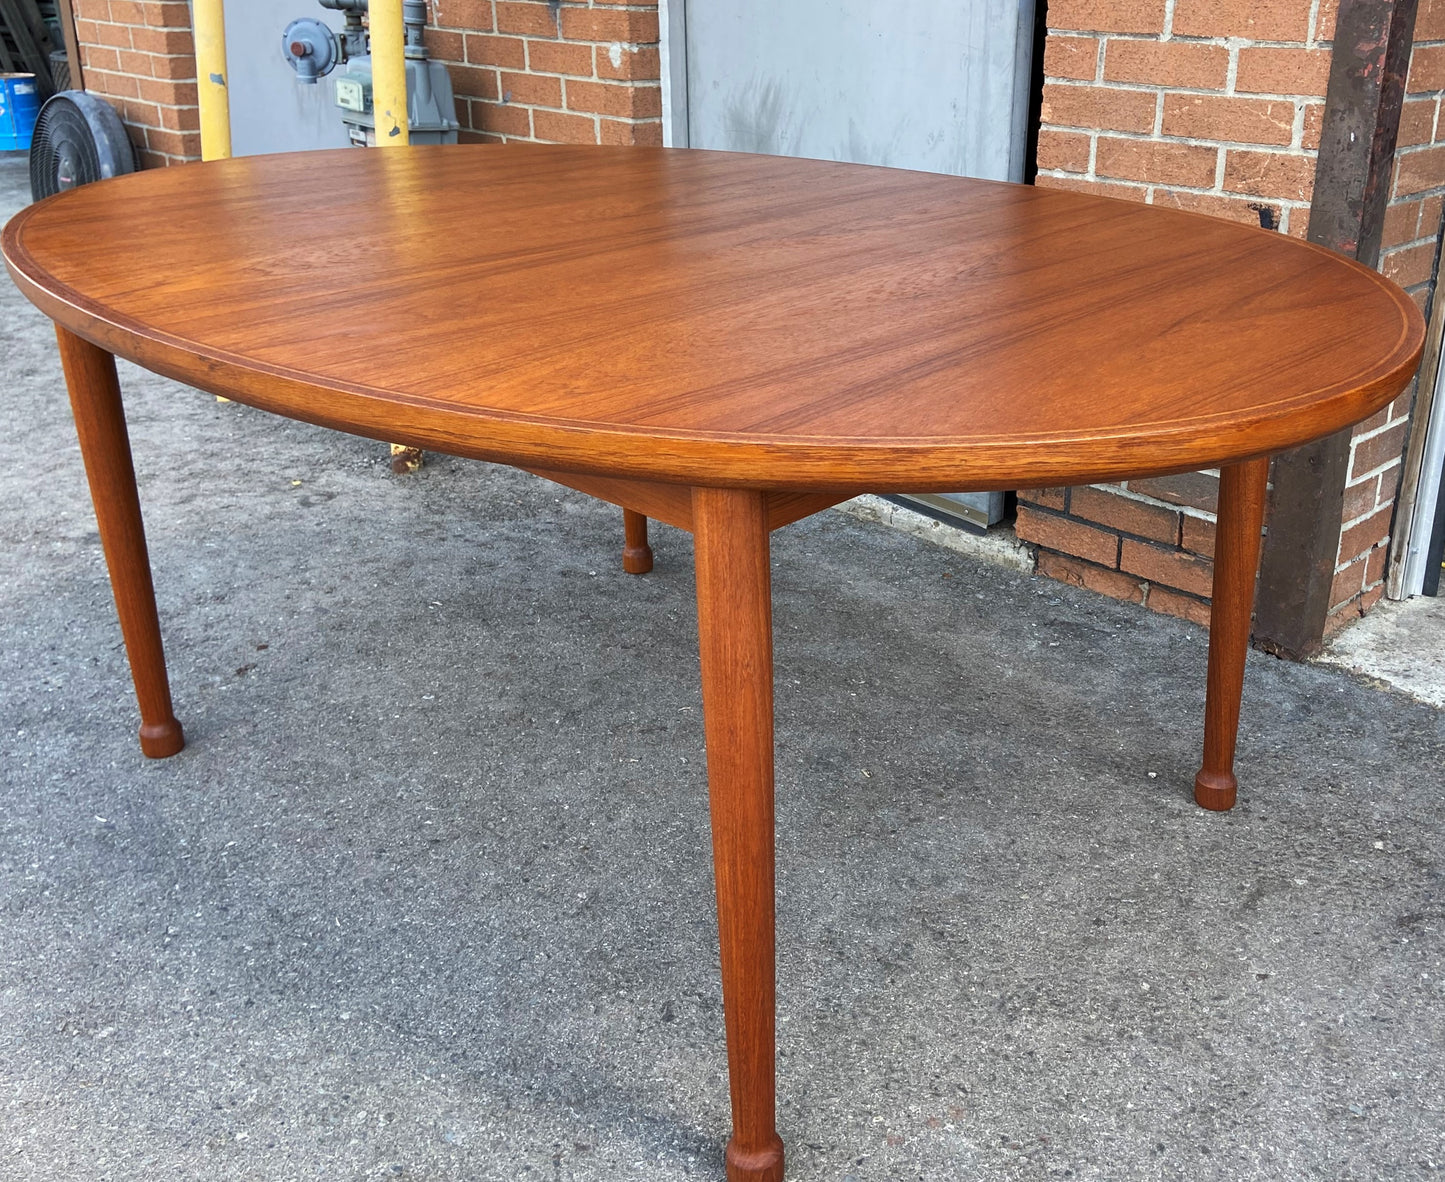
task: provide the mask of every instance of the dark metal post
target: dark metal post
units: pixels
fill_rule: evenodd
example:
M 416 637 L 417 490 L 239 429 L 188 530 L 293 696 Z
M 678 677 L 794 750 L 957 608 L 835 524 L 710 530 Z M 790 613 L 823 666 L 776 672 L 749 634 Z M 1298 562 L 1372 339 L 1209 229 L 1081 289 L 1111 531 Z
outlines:
M 1413 36 L 1417 0 L 1340 0 L 1309 226 L 1309 240 L 1353 257 L 1370 267 L 1377 267 Z M 1340 538 L 1351 432 L 1347 430 L 1280 456 L 1274 467 L 1254 626 L 1255 640 L 1270 651 L 1298 659 L 1318 649 L 1322 641 Z

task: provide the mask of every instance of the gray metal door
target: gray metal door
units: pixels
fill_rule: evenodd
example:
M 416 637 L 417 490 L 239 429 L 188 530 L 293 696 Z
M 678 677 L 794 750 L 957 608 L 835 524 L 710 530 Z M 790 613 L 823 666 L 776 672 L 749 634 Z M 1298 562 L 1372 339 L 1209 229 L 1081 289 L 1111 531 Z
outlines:
M 664 0 L 664 115 L 667 140 L 675 145 L 836 160 L 1013 181 L 1024 179 L 1034 32 L 1034 0 Z M 984 527 L 1002 517 L 1003 494 L 937 494 L 916 498 L 934 511 Z
M 291 20 L 302 16 L 317 19 L 339 31 L 343 23 L 342 15 L 323 9 L 313 0 L 234 0 L 224 5 L 233 152 L 235 156 L 349 146 L 349 139 L 334 100 L 333 80 L 327 78 L 314 85 L 301 85 L 282 51 L 282 34 Z
M 669 0 L 671 54 L 685 53 L 686 138 L 690 146 L 849 161 L 1005 180 L 1023 180 L 1035 0 L 684 0 Z M 679 98 L 675 71 L 671 99 Z

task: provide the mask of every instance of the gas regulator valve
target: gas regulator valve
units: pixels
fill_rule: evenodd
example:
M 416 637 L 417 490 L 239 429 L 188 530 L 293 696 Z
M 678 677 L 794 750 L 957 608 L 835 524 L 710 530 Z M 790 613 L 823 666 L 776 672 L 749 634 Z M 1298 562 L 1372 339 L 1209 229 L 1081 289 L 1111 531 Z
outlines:
M 282 40 L 284 55 L 296 73 L 298 82 L 315 85 L 319 78 L 329 74 L 340 59 L 340 49 L 334 32 L 324 23 L 316 19 L 303 17 L 292 21 L 285 29 Z

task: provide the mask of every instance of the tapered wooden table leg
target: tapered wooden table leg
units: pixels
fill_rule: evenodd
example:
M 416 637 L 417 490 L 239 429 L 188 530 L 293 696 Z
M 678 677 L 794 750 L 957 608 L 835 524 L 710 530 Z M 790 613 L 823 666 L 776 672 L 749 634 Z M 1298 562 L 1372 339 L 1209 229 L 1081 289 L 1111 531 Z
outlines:
M 1246 656 L 1249 644 L 1270 461 L 1267 457 L 1228 466 L 1221 470 L 1208 663 L 1203 764 L 1195 780 L 1195 801 L 1202 807 L 1220 812 L 1234 807 L 1238 785 L 1233 770 Z
M 775 1128 L 775 1008 L 773 681 L 768 522 L 764 495 L 751 491 L 696 488 L 693 495 L 699 635 L 727 1047 L 734 1131 L 725 1153 L 728 1182 L 782 1182 L 784 1148 Z
M 184 745 L 182 730 L 173 713 L 149 563 L 127 431 L 114 360 L 109 353 L 57 326 L 60 351 L 81 449 L 141 715 L 140 742 L 144 755 L 156 759 L 176 754 Z
M 650 572 L 653 566 L 653 554 L 648 541 L 648 519 L 644 514 L 624 508 L 623 512 L 624 522 L 625 542 L 623 552 L 623 568 L 626 573 L 639 574 Z

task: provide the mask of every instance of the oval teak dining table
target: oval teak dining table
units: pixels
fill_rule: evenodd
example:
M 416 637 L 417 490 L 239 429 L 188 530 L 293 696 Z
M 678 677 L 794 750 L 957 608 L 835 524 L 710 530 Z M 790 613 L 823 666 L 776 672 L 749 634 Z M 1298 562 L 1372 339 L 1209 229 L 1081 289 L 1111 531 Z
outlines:
M 784 1152 L 775 1128 L 773 733 L 769 531 L 858 493 L 1026 488 L 1222 468 L 1203 755 L 1194 795 L 1208 809 L 1235 803 L 1234 750 L 1271 454 L 1364 420 L 1405 388 L 1420 358 L 1424 323 L 1410 299 L 1374 272 L 1316 246 L 1206 217 L 1065 192 L 854 165 L 700 151 L 511 146 L 252 157 L 146 172 L 77 189 L 26 208 L 4 228 L 3 256 L 18 285 L 54 322 L 140 708 L 142 751 L 163 758 L 184 744 L 171 700 L 114 357 L 277 413 L 367 436 L 521 467 L 624 507 L 626 569 L 648 569 L 647 517 L 693 531 L 710 802 L 734 1133 L 725 1153 L 728 1178 L 777 1182 Z

